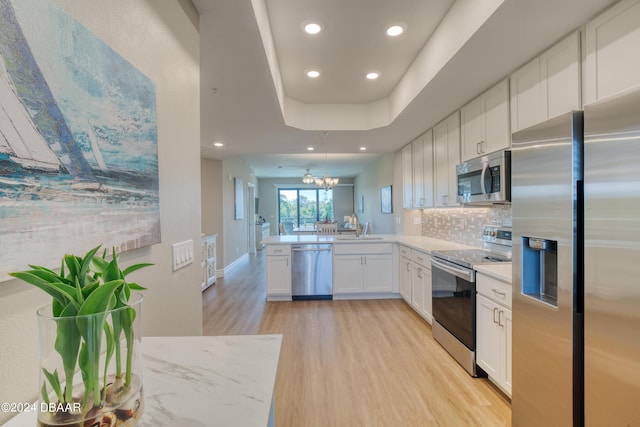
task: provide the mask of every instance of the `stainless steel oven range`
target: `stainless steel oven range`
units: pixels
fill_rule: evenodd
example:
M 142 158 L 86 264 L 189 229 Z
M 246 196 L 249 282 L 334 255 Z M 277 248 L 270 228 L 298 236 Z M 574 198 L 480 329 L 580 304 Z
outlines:
M 482 232 L 483 249 L 436 251 L 432 252 L 432 282 L 433 336 L 458 362 L 471 376 L 478 376 L 475 360 L 476 335 L 476 283 L 474 266 L 504 262 L 511 262 L 511 227 L 485 225 Z

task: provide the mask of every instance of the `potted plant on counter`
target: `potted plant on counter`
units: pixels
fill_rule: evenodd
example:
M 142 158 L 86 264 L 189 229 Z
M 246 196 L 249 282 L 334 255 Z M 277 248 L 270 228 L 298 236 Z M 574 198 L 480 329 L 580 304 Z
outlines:
M 121 425 L 135 426 L 142 415 L 144 408 L 139 330 L 142 296 L 131 292 L 145 290 L 142 286 L 126 281 L 126 275 L 152 264 L 140 263 L 121 270 L 118 264 L 118 257 L 114 248 L 109 260 L 105 249 L 100 257 L 97 253 L 101 246 L 92 249 L 83 256 L 64 255 L 59 274 L 42 266 L 30 265 L 28 270 L 9 274 L 39 288 L 52 297 L 52 303 L 38 310 L 40 345 L 40 383 L 38 425 L 44 427 L 54 426 L 79 427 L 92 426 L 101 427 Z

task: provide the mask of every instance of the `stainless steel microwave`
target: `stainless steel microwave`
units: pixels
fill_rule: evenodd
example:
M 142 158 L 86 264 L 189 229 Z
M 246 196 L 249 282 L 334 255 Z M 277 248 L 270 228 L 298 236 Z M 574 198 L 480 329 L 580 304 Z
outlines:
M 511 199 L 511 151 L 506 150 L 496 152 L 461 163 L 456 168 L 457 175 L 458 199 L 458 203 L 469 204 L 510 203 Z

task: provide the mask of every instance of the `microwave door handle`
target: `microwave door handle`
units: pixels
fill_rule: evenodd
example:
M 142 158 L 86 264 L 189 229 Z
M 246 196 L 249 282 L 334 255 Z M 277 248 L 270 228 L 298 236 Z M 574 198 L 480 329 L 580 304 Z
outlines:
M 489 166 L 489 162 L 483 162 L 483 167 L 481 175 L 481 189 L 484 196 L 488 201 L 489 197 L 489 196 L 486 191 L 485 182 L 485 176 Z

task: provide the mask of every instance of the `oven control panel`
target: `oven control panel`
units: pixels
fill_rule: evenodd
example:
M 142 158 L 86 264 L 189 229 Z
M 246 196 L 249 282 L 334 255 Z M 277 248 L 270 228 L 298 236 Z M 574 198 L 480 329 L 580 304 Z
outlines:
M 498 226 L 494 225 L 484 225 L 482 231 L 482 241 L 486 243 L 495 243 L 507 246 L 512 246 L 512 231 L 511 227 Z

